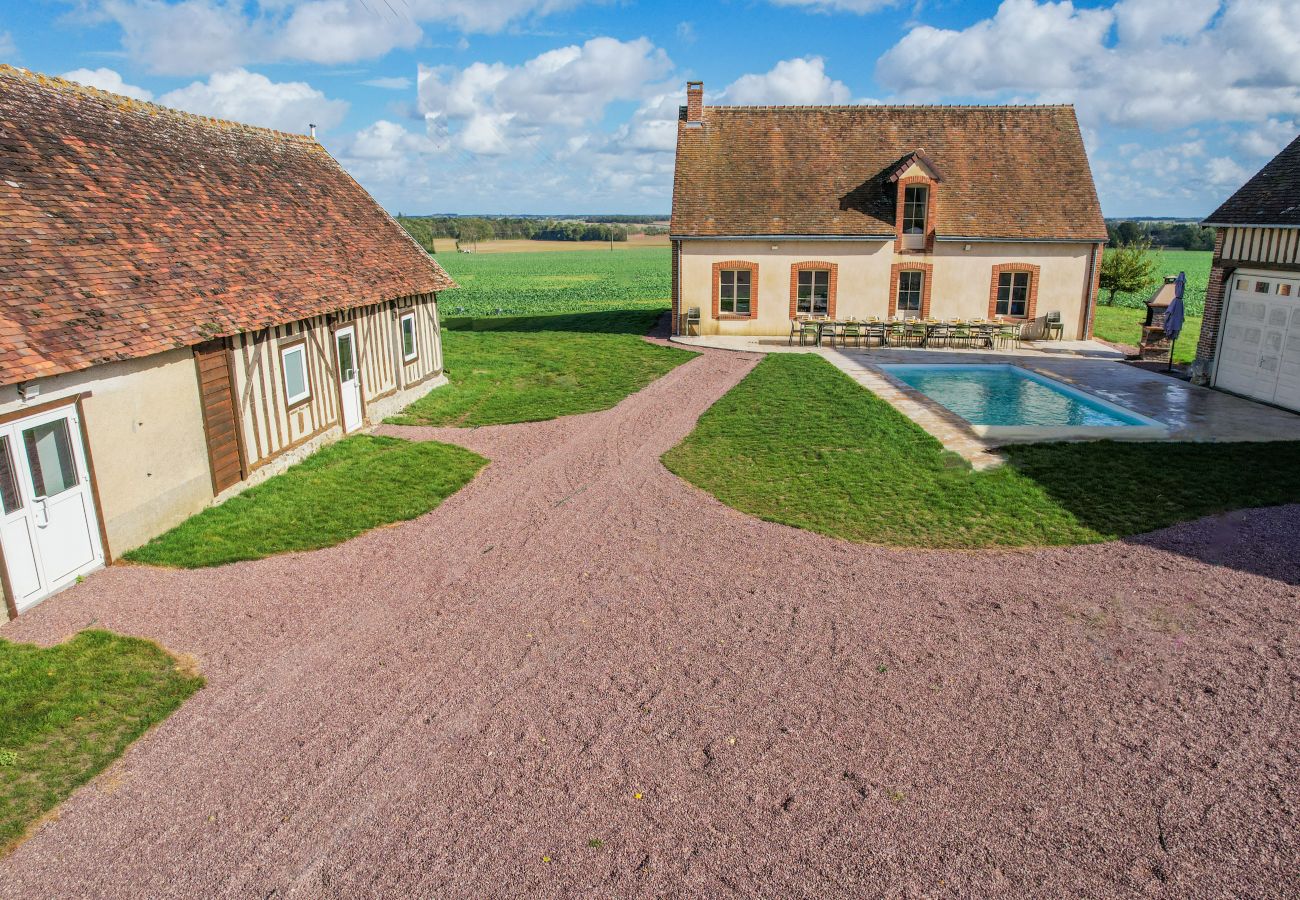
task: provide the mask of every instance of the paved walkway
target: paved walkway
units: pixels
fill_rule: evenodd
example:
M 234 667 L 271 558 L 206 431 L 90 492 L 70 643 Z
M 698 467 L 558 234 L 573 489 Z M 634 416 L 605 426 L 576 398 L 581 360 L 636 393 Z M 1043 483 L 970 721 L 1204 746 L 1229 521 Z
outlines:
M 199 660 L 210 684 L 0 865 L 0 897 L 673 896 L 1280 896 L 1294 892 L 1298 859 L 1300 558 L 1300 507 L 1235 515 L 1124 544 L 1015 553 L 931 553 L 856 546 L 744 517 L 673 477 L 657 461 L 756 361 L 751 355 L 709 352 L 606 412 L 531 425 L 401 433 L 464 443 L 494 460 L 475 482 L 427 516 L 326 550 L 192 573 L 113 567 L 0 629 L 4 638 L 54 642 L 90 624 L 154 638 Z

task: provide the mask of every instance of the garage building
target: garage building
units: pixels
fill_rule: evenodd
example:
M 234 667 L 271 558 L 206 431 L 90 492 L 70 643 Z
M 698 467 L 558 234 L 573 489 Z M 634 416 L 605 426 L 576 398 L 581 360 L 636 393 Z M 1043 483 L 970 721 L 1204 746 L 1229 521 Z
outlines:
M 1218 228 L 1194 379 L 1230 392 L 1292 410 L 1300 410 L 1300 138 L 1296 139 L 1208 218 L 1204 224 Z

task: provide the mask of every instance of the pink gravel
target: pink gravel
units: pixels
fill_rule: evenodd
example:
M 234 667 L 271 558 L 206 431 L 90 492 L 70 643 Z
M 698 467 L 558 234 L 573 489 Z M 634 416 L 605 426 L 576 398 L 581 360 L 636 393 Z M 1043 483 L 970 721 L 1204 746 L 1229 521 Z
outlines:
M 1005 553 L 935 553 L 857 546 L 745 517 L 668 474 L 658 460 L 756 362 L 752 356 L 707 352 L 609 411 L 544 423 L 473 430 L 405 429 L 391 432 L 464 444 L 494 460 L 475 482 L 426 517 L 326 550 L 193 573 L 114 567 L 0 630 L 6 639 L 56 642 L 89 625 L 150 637 L 198 658 L 210 684 L 0 864 L 0 896 L 728 896 L 1295 896 L 1299 889 L 1297 660 L 1300 507 L 1236 514 L 1116 545 Z

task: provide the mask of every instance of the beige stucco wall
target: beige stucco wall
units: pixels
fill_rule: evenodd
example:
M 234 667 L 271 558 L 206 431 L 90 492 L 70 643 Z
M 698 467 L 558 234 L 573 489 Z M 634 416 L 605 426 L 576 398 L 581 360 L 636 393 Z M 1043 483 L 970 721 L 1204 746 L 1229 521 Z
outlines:
M 1040 266 L 1037 309 L 1039 317 L 1050 311 L 1061 311 L 1067 339 L 1083 335 L 1082 312 L 1092 244 L 937 242 L 932 254 L 896 254 L 892 240 L 852 241 L 682 241 L 681 264 L 682 313 L 698 306 L 701 312 L 701 332 L 707 334 L 787 335 L 789 330 L 790 271 L 793 264 L 806 261 L 826 261 L 838 264 L 837 318 L 888 316 L 891 267 L 896 262 L 932 264 L 931 314 L 938 318 L 987 316 L 992 267 L 1000 263 L 1027 263 Z M 736 259 L 758 263 L 758 310 L 755 319 L 714 319 L 712 315 L 712 264 Z
M 0 386 L 0 415 L 90 391 L 83 408 L 96 485 L 111 555 L 115 557 L 141 544 L 205 507 L 213 495 L 193 355 L 187 348 L 136 360 L 104 364 L 81 372 L 39 380 L 40 396 L 27 405 L 20 402 L 16 386 Z

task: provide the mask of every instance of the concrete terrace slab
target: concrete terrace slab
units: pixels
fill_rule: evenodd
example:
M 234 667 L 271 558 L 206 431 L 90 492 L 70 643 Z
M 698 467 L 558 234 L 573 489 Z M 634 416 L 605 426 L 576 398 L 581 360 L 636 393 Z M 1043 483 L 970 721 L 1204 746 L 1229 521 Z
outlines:
M 995 444 L 976 435 L 965 421 L 928 398 L 884 374 L 877 366 L 893 364 L 1014 364 L 1061 381 L 1169 426 L 1168 440 L 1189 442 L 1300 441 L 1300 416 L 1216 390 L 1198 386 L 1122 362 L 1125 356 L 1108 345 L 1090 341 L 1044 342 L 1006 350 L 992 351 L 904 348 L 837 348 L 788 345 L 784 338 L 760 337 L 706 336 L 673 338 L 675 342 L 688 346 L 751 352 L 801 352 L 818 354 L 889 402 L 979 469 L 997 464 L 1001 458 L 991 451 Z

